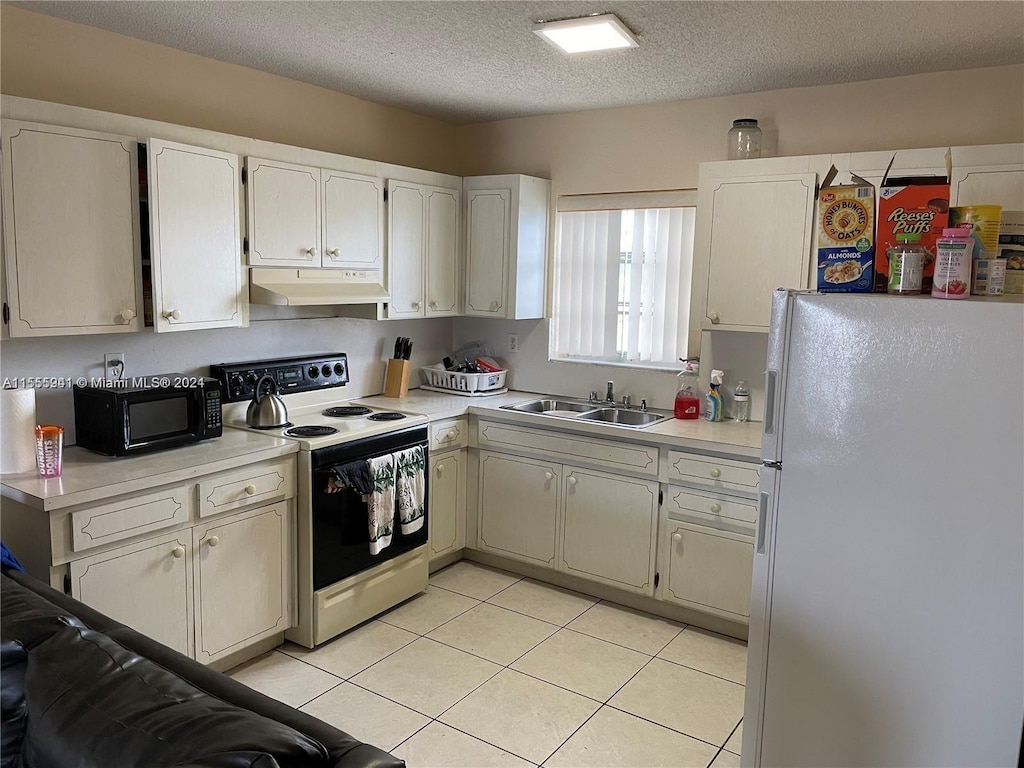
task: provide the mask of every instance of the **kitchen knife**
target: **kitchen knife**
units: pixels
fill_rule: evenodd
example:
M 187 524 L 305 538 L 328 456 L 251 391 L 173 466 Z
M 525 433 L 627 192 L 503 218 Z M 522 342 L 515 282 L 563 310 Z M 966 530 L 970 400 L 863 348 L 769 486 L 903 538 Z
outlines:
M 408 360 L 410 359 L 412 350 L 413 343 L 409 337 L 405 337 L 404 344 L 403 355 L 403 359 Z
M 396 340 L 393 358 L 396 359 L 401 359 L 401 357 L 403 346 L 403 337 L 399 336 Z

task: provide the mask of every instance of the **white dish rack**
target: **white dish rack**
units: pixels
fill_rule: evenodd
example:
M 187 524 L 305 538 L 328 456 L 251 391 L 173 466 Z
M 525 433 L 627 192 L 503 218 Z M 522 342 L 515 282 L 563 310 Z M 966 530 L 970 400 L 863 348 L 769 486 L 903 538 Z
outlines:
M 427 389 L 449 392 L 466 395 L 499 394 L 491 391 L 504 389 L 507 370 L 481 373 L 464 373 L 446 370 L 441 364 L 420 368 Z

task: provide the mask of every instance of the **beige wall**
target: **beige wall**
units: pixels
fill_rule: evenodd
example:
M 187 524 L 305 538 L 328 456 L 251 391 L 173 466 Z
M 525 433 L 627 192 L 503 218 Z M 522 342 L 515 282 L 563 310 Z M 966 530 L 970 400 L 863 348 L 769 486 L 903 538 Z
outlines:
M 460 174 L 523 173 L 551 178 L 555 195 L 696 187 L 700 162 L 725 159 L 726 133 L 736 117 L 757 117 L 765 133 L 766 156 L 812 154 L 939 146 L 1021 142 L 1024 137 L 1024 66 L 1014 66 L 928 74 L 871 81 L 516 119 L 457 127 Z M 955 94 L 959 104 L 952 108 L 950 95 Z
M 358 157 L 448 173 L 456 172 L 454 125 L 288 79 L 5 5 L 0 6 L 0 93 L 147 118 Z

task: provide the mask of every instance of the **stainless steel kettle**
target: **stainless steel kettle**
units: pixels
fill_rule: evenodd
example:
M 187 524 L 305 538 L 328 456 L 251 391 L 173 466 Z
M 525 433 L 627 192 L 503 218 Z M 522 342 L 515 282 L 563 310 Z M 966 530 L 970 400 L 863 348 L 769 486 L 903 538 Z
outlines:
M 246 417 L 246 422 L 249 427 L 257 429 L 268 429 L 284 427 L 288 424 L 287 407 L 279 395 L 277 383 L 272 376 L 266 374 L 259 379 L 254 390 L 253 398 L 248 407 Z M 269 391 L 261 393 L 265 382 L 269 382 L 271 386 Z

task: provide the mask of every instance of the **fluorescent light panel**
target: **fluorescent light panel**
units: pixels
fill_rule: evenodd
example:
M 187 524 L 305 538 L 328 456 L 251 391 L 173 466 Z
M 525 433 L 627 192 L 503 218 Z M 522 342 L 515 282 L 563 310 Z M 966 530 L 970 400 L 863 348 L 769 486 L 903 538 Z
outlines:
M 534 28 L 534 33 L 564 52 L 569 54 L 623 48 L 638 47 L 638 40 L 623 23 L 613 13 L 604 15 L 550 22 L 540 22 Z

